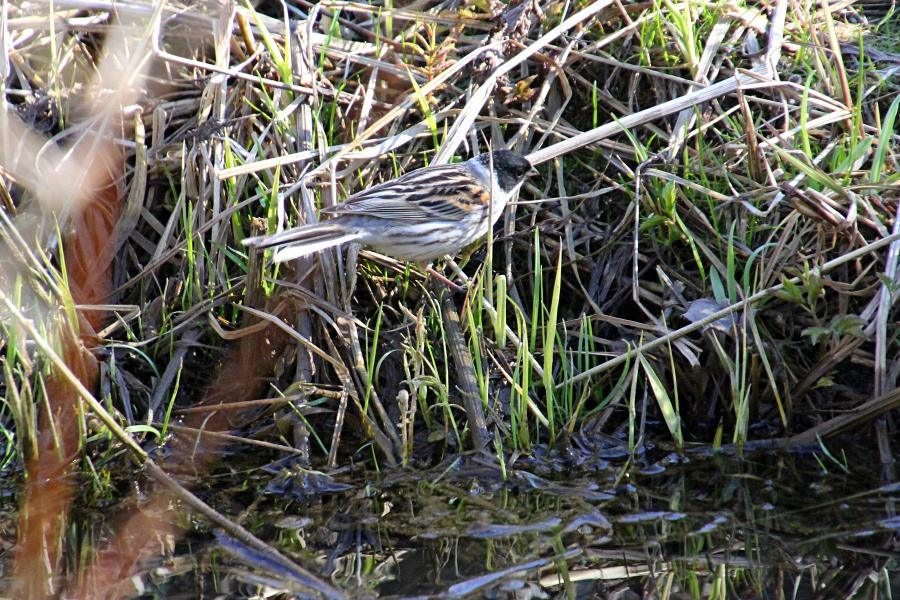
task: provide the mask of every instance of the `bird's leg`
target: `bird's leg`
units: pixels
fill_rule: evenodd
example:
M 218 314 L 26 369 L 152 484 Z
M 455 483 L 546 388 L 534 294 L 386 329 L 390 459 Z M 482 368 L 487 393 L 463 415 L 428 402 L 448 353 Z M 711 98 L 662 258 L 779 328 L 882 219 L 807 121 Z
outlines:
M 452 291 L 459 293 L 467 291 L 467 288 L 459 285 L 455 283 L 433 268 L 430 263 L 426 265 L 418 265 L 426 272 L 437 280 L 445 285 Z

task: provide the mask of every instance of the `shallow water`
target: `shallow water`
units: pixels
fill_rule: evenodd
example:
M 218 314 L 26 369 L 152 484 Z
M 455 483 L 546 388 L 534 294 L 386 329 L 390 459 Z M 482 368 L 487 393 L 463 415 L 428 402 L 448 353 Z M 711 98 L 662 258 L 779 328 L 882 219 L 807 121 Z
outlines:
M 227 470 L 193 482 L 195 493 L 314 574 L 354 597 L 625 598 L 790 598 L 887 597 L 900 589 L 900 519 L 896 512 L 900 482 L 885 480 L 879 465 L 854 445 L 829 449 L 853 470 L 821 452 L 776 453 L 758 452 L 742 457 L 694 450 L 682 455 L 651 448 L 632 457 L 607 441 L 602 444 L 577 444 L 564 453 L 536 447 L 530 456 L 508 457 L 502 466 L 495 456 L 460 455 L 430 467 L 372 471 L 349 467 L 327 474 L 282 458 L 259 470 L 259 457 L 236 454 L 219 464 Z M 265 592 L 310 597 L 302 575 L 274 563 L 197 519 L 183 519 L 192 529 L 169 553 L 146 560 L 136 578 L 144 597 L 189 598 L 200 594 L 245 597 Z M 81 527 L 108 532 L 109 517 L 98 511 L 82 514 Z M 241 470 L 244 459 L 253 465 Z
M 336 475 L 319 480 L 312 492 L 286 492 L 295 499 L 285 503 L 284 489 L 269 497 L 270 509 L 291 520 L 291 545 L 303 545 L 302 555 L 318 564 L 318 573 L 353 594 L 366 593 L 385 596 L 437 595 L 447 597 L 642 597 L 653 594 L 663 597 L 821 598 L 862 596 L 883 597 L 900 587 L 898 552 L 900 521 L 895 512 L 900 484 L 882 481 L 876 462 L 860 456 L 845 457 L 852 473 L 821 453 L 757 453 L 744 458 L 700 453 L 683 456 L 654 452 L 656 461 L 607 451 L 603 457 L 593 448 L 560 454 L 543 449 L 501 467 L 494 456 L 460 456 L 430 468 Z M 306 471 L 295 480 L 311 481 Z M 278 481 L 292 480 L 284 472 Z

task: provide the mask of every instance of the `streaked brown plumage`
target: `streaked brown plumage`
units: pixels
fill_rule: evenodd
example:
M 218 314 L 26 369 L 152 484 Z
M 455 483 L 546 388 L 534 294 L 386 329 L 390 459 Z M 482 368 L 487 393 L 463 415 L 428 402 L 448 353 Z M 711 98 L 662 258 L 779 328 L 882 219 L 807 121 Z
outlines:
M 442 256 L 456 254 L 460 249 L 482 237 L 501 215 L 511 196 L 517 191 L 532 166 L 525 158 L 507 149 L 479 155 L 463 163 L 426 167 L 357 193 L 343 203 L 322 211 L 329 219 L 320 223 L 296 227 L 279 233 L 245 239 L 242 243 L 263 248 L 277 247 L 274 258 L 278 261 L 290 260 L 348 242 L 358 242 L 397 259 L 425 263 Z

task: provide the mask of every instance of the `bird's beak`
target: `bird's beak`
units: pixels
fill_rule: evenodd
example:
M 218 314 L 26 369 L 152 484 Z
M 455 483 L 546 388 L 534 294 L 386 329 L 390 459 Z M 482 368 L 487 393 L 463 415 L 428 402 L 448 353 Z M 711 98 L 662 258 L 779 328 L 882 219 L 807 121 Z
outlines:
M 527 172 L 526 176 L 535 176 L 539 174 L 540 173 L 536 166 L 532 166 L 528 173 Z

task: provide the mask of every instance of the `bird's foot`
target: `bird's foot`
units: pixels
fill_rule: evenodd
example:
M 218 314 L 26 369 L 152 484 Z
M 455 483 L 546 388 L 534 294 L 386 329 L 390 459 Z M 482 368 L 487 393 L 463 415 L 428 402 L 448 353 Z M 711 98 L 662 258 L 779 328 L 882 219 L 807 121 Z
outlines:
M 432 267 L 428 266 L 426 271 L 438 281 L 444 284 L 452 291 L 456 293 L 463 293 L 469 290 L 467 287 L 458 285 L 458 284 L 452 281 L 437 271 Z

